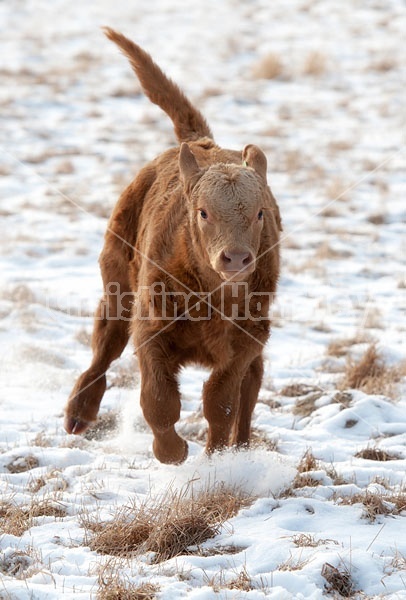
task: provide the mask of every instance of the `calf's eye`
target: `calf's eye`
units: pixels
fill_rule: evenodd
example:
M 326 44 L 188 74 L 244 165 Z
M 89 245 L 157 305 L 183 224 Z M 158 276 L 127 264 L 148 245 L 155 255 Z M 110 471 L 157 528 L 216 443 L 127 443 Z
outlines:
M 208 215 L 206 211 L 202 209 L 199 210 L 201 218 L 205 220 L 208 218 Z
M 262 220 L 263 218 L 263 211 L 261 210 L 259 211 L 257 216 L 258 220 Z

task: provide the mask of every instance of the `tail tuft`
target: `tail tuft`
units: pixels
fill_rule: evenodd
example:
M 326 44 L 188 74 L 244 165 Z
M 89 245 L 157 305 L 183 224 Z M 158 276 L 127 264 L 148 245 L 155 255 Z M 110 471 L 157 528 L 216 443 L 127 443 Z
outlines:
M 180 143 L 199 139 L 203 137 L 213 138 L 212 132 L 202 114 L 195 108 L 177 85 L 172 80 L 168 78 L 153 60 L 150 55 L 139 46 L 120 33 L 108 27 L 104 27 L 103 30 L 106 36 L 117 45 L 129 60 L 132 67 L 139 80 L 146 95 L 152 102 L 160 107 L 172 119 L 176 136 Z

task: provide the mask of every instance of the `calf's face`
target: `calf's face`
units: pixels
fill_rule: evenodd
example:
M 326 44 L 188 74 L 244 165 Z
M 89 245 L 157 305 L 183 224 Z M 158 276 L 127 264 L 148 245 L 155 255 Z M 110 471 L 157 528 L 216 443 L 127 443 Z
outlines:
M 182 144 L 180 155 L 180 172 L 186 194 L 189 198 L 192 227 L 195 234 L 195 240 L 199 247 L 195 249 L 204 256 L 208 265 L 225 281 L 243 281 L 256 269 L 256 258 L 259 250 L 266 200 L 266 157 L 257 146 L 247 146 L 242 153 L 242 165 L 228 164 L 217 164 L 205 169 L 200 169 L 193 154 L 187 144 Z

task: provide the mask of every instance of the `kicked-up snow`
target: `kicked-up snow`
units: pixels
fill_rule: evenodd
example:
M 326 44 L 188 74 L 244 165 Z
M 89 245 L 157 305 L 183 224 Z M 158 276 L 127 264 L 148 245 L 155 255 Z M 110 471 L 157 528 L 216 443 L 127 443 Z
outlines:
M 319 600 L 326 597 L 406 599 L 406 428 L 404 319 L 405 293 L 405 52 L 406 10 L 402 0 L 249 2 L 157 0 L 145 3 L 20 0 L 0 3 L 0 107 L 0 599 L 114 598 L 114 581 L 127 587 L 126 598 Z M 109 213 L 122 190 L 144 163 L 175 143 L 170 120 L 144 98 L 128 63 L 101 33 L 103 24 L 119 29 L 146 49 L 204 113 L 220 145 L 241 150 L 248 142 L 258 144 L 268 156 L 268 177 L 283 217 L 282 251 L 283 265 L 277 300 L 272 310 L 273 332 L 266 349 L 266 373 L 254 417 L 253 447 L 247 451 L 204 456 L 205 423 L 201 413 L 201 389 L 208 372 L 198 367 L 181 372 L 182 412 L 179 430 L 190 442 L 190 457 L 179 467 L 161 465 L 152 457 L 152 435 L 144 423 L 139 404 L 139 372 L 130 346 L 110 370 L 99 430 L 85 437 L 68 436 L 62 428 L 62 411 L 76 377 L 89 364 L 92 315 L 102 289 L 97 262 Z M 108 523 L 123 507 L 182 494 L 190 497 L 220 485 L 251 498 L 237 514 L 226 521 L 216 536 L 158 564 L 150 551 L 121 558 L 92 550 L 87 521 L 95 516 Z M 363 380 L 354 378 L 354 369 L 375 346 L 377 371 L 365 370 Z

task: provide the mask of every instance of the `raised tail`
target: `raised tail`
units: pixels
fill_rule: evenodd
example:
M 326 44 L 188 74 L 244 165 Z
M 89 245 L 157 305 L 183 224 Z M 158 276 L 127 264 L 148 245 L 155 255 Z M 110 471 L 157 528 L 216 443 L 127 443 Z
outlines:
M 139 80 L 146 95 L 152 102 L 160 107 L 172 120 L 176 136 L 180 143 L 194 140 L 204 137 L 213 138 L 212 132 L 202 114 L 194 107 L 181 90 L 172 80 L 168 78 L 153 60 L 150 55 L 139 46 L 120 33 L 106 26 L 103 31 L 109 39 L 119 46 L 124 55 L 129 59 L 131 65 Z

